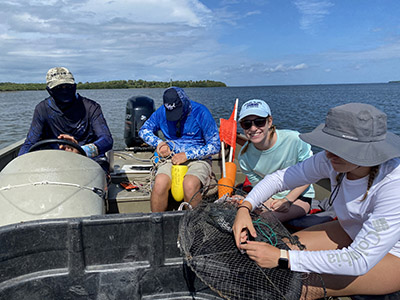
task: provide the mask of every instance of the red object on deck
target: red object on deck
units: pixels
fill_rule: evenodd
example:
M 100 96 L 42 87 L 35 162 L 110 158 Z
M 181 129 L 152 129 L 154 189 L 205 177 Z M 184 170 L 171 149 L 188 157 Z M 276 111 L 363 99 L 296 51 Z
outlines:
M 246 177 L 244 183 L 243 182 L 242 190 L 246 192 L 247 193 L 249 193 L 251 191 L 252 187 L 252 185 L 247 176 Z
M 124 189 L 128 191 L 137 190 L 139 189 L 139 187 L 130 182 L 121 182 L 120 184 Z

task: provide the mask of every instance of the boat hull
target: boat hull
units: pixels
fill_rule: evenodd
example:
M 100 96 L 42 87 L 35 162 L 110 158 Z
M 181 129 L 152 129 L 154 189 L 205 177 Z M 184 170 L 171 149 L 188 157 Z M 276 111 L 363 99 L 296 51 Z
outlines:
M 183 211 L 153 214 L 142 214 L 110 215 L 52 220 L 41 220 L 0 227 L 0 295 L 1 299 L 15 300 L 26 299 L 34 300 L 51 299 L 191 299 L 221 299 L 198 279 L 185 264 L 177 244 L 178 227 Z

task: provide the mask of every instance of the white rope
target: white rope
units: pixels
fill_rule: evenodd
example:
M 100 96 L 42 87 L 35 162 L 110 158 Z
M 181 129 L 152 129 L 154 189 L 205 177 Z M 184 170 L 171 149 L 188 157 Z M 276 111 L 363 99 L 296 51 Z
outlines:
M 124 157 L 124 156 L 128 156 L 138 161 L 145 162 L 149 162 L 152 160 L 150 159 L 144 159 L 134 156 L 133 154 L 119 151 L 117 151 L 113 153 L 115 154 L 113 155 L 116 155 L 126 160 Z
M 167 162 L 175 153 L 175 149 L 176 143 L 172 140 L 167 140 L 166 143 L 171 143 L 173 147 L 172 148 L 171 152 L 168 156 L 164 157 L 160 157 L 159 155 L 153 155 L 150 159 L 152 166 L 150 169 L 150 180 L 148 184 L 144 187 L 150 192 L 151 192 L 154 184 L 156 174 L 158 167 L 159 167 Z
M 182 211 L 185 206 L 187 206 L 189 210 L 193 210 L 193 207 L 187 202 L 182 202 L 178 208 L 178 211 Z
M 105 198 L 105 192 L 101 189 L 96 187 L 92 187 L 84 186 L 77 184 L 73 183 L 59 182 L 43 181 L 38 182 L 28 183 L 16 185 L 10 185 L 2 187 L 0 187 L 0 191 L 5 191 L 10 190 L 14 188 L 19 188 L 29 186 L 49 185 L 64 186 L 74 187 L 82 189 L 84 189 L 92 191 L 98 195 L 103 198 Z

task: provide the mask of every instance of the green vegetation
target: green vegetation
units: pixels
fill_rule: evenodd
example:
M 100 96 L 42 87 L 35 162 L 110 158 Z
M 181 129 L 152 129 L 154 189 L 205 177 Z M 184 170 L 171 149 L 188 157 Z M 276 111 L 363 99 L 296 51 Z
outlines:
M 79 82 L 77 85 L 77 89 L 118 89 L 141 88 L 166 88 L 170 86 L 178 86 L 182 88 L 195 87 L 226 87 L 225 83 L 217 81 L 206 80 L 196 81 L 173 81 L 169 82 L 153 81 L 146 81 L 141 79 L 139 80 L 121 80 L 113 81 L 95 82 L 91 83 L 87 82 L 85 83 Z M 14 83 L 6 82 L 4 83 L 0 83 L 0 91 L 14 91 L 37 90 L 45 90 L 47 84 L 41 83 Z

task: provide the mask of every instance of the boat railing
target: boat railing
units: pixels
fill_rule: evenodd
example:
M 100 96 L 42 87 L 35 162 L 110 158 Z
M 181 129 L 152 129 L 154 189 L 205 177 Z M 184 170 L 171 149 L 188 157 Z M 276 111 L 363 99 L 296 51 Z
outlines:
M 13 159 L 18 156 L 18 153 L 20 149 L 24 142 L 24 139 L 21 139 L 21 140 L 14 143 L 2 149 L 0 149 L 0 171 Z

